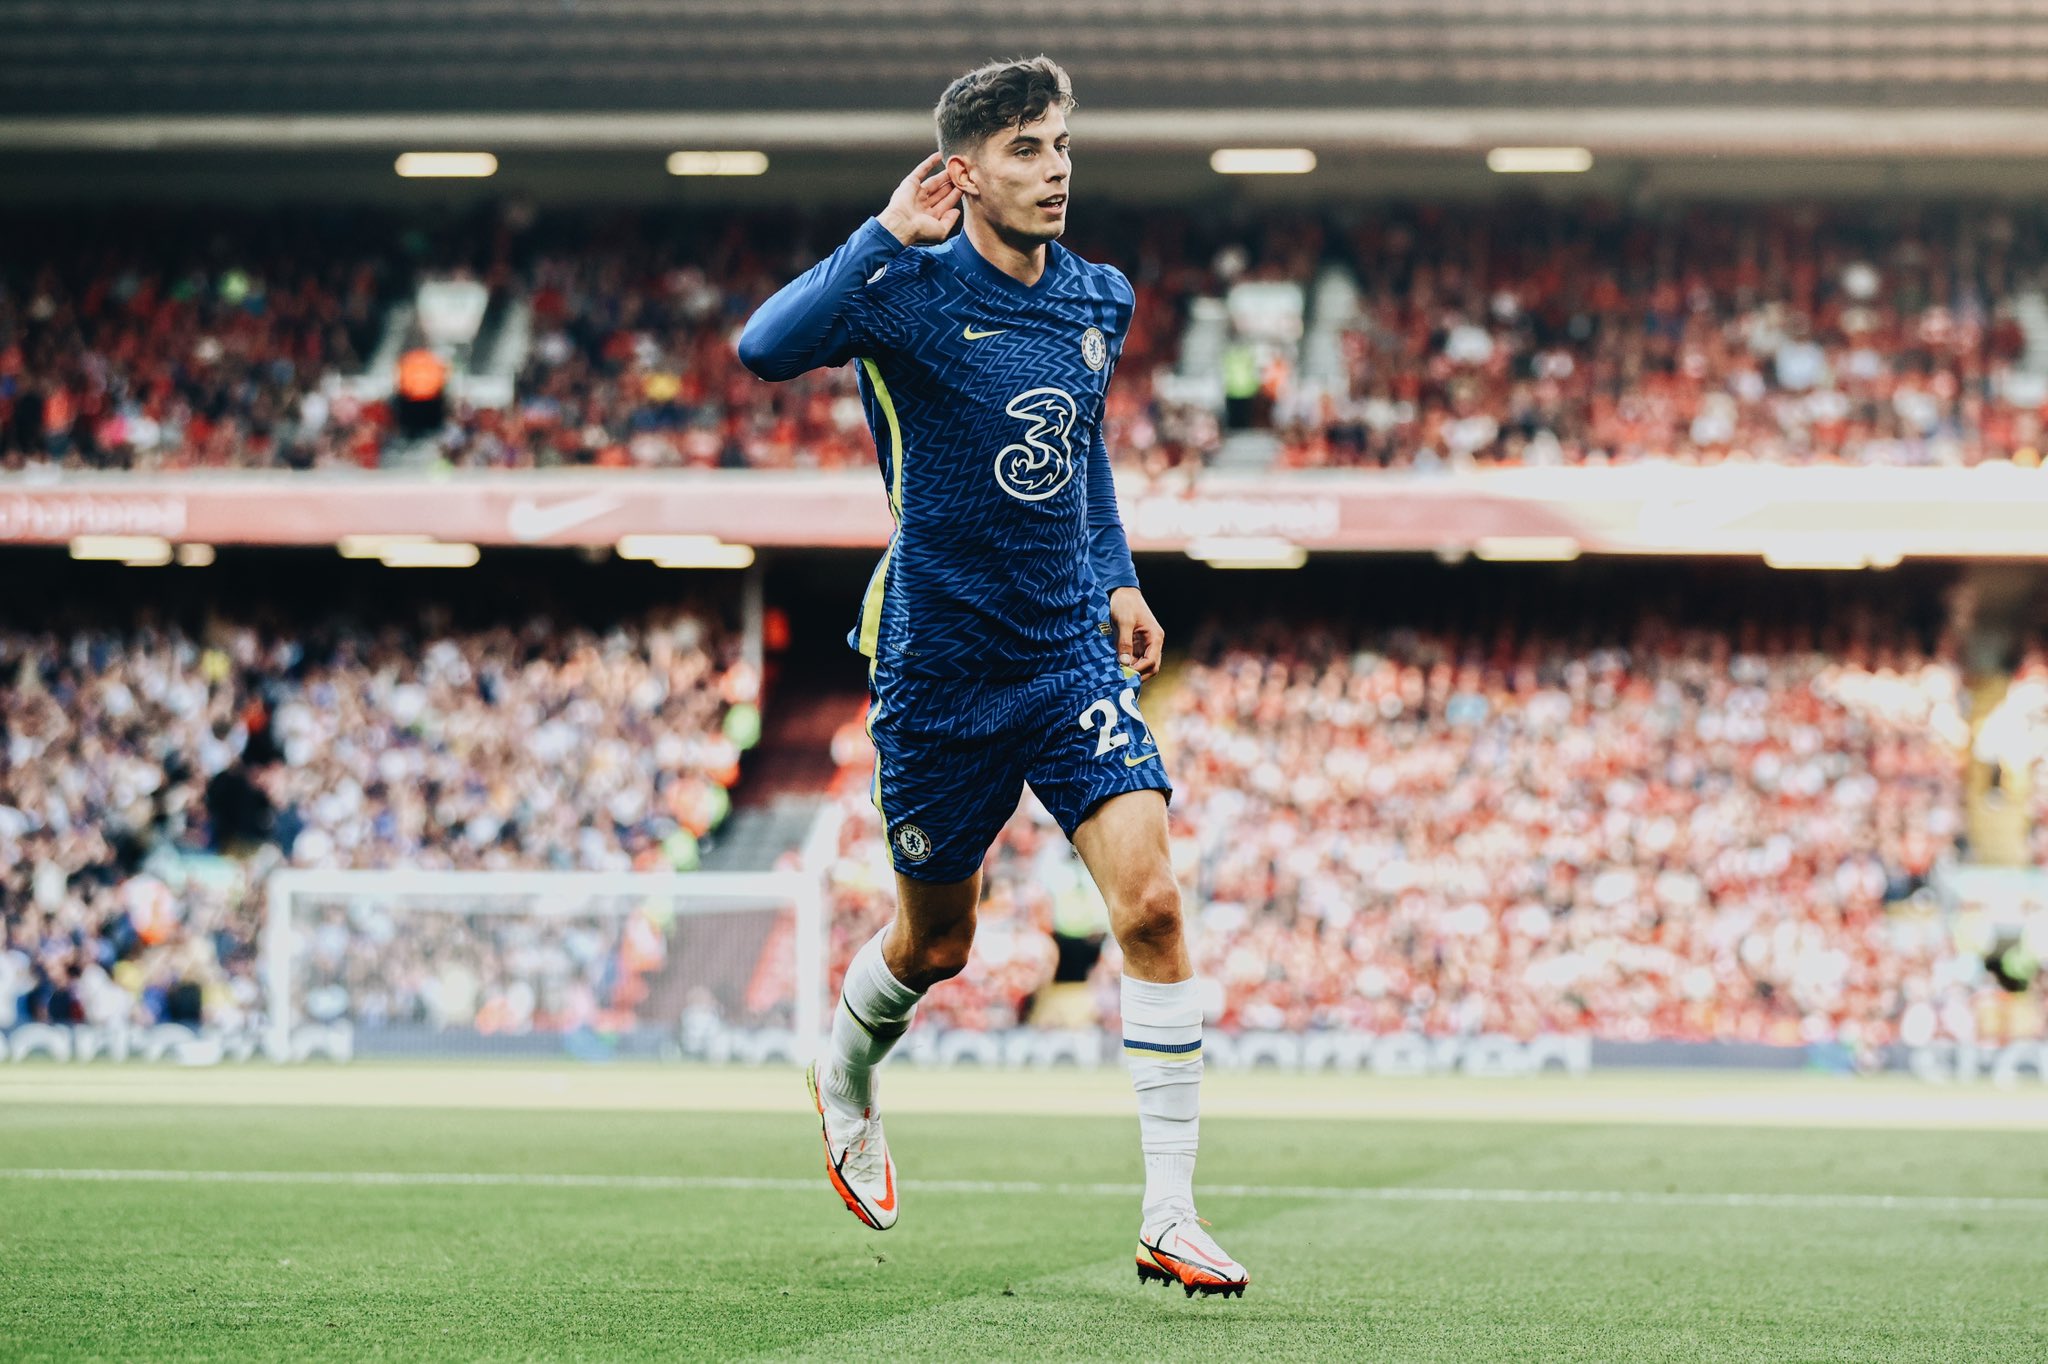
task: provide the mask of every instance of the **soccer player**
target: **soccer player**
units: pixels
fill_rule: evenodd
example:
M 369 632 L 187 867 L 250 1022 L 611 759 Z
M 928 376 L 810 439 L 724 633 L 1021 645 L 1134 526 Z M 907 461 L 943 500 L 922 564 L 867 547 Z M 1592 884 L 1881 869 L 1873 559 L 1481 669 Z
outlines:
M 984 66 L 953 81 L 935 108 L 939 145 L 842 247 L 764 303 L 739 340 L 740 358 L 762 379 L 785 380 L 815 367 L 853 363 L 897 530 L 871 578 L 849 642 L 870 659 L 870 728 L 878 754 L 874 790 L 898 877 L 899 913 L 850 963 L 828 1050 L 809 1074 L 832 1184 L 851 1212 L 878 1231 L 896 1223 L 900 1196 L 880 1121 L 875 1068 L 906 1029 L 925 991 L 964 969 L 974 932 L 983 858 L 1028 784 L 1064 828 L 1104 895 L 1124 957 L 1121 1031 L 1138 1101 L 1145 1180 L 1137 1261 L 1139 1277 L 1206 1293 L 1242 1293 L 1249 1276 L 1206 1232 L 1194 1206 L 1202 1022 L 1169 858 L 1164 764 L 1138 705 L 1141 681 L 1158 670 L 1164 635 L 1142 595 L 1119 517 L 1102 429 L 1105 395 L 1136 301 L 1126 277 L 1060 247 L 1070 202 L 1069 77 L 1055 62 L 1044 57 Z

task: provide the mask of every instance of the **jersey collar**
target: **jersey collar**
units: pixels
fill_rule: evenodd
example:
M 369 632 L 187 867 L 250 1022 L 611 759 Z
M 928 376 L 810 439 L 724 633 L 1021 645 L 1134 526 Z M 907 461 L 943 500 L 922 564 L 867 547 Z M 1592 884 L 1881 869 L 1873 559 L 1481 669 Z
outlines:
M 1036 283 L 1028 286 L 991 264 L 978 253 L 964 231 L 955 234 L 948 243 L 949 254 L 963 271 L 1021 299 L 1039 299 L 1049 294 L 1051 285 L 1063 266 L 1064 248 L 1056 241 L 1049 244 L 1046 267 Z

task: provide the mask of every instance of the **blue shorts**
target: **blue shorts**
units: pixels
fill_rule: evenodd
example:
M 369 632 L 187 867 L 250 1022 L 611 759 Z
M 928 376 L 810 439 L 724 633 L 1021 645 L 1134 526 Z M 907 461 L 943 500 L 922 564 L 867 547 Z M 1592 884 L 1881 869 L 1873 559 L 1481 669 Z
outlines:
M 1172 791 L 1153 734 L 1138 710 L 1139 680 L 1120 666 L 1112 639 L 1092 634 L 1066 665 L 1023 679 L 945 680 L 908 676 L 885 666 L 871 674 L 869 728 L 877 752 L 874 798 L 885 825 L 896 871 L 932 883 L 958 882 L 974 875 L 1028 784 L 1069 837 L 1105 799 L 1133 790 Z

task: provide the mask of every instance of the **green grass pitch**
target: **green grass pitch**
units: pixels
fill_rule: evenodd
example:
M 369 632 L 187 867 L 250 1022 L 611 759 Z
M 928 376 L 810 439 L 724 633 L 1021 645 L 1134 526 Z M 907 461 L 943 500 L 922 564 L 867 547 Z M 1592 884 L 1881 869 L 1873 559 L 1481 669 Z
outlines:
M 903 1182 L 903 1221 L 886 1235 L 862 1229 L 827 1189 L 799 1075 L 790 1072 L 786 1112 L 661 1112 L 542 1108 L 217 1106 L 0 1100 L 0 1358 L 338 1360 L 739 1358 L 892 1359 L 1907 1360 L 2048 1358 L 2048 1157 L 2041 1132 L 1232 1117 L 1205 1118 L 1201 1184 L 1251 1186 L 1202 1200 L 1220 1240 L 1254 1275 L 1243 1300 L 1196 1300 L 1136 1282 L 1131 1194 L 1072 1187 L 1138 1178 L 1131 1117 L 904 1113 L 890 1127 Z M 274 1172 L 273 1181 L 51 1177 L 53 1171 Z M 508 1183 L 350 1182 L 355 1173 L 510 1176 Z M 1612 1192 L 1610 1202 L 1519 1201 L 1501 1190 Z M 539 1176 L 657 1176 L 639 1187 L 613 1179 L 547 1184 Z M 1423 1201 L 1409 1189 L 1476 1190 L 1471 1201 Z M 1797 1195 L 1793 1202 L 1723 1200 L 1729 1194 Z M 1385 1200 L 1311 1191 L 1395 1189 Z M 975 1180 L 1031 1186 L 988 1193 Z M 1893 1206 L 1855 1195 L 1907 1195 Z

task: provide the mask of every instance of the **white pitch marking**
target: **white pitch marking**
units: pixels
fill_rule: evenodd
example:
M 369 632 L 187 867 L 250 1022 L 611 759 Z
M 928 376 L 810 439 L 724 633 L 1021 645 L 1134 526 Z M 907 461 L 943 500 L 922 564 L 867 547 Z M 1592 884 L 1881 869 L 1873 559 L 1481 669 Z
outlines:
M 1701 1193 L 1562 1189 L 1402 1187 L 1334 1187 L 1278 1185 L 1204 1185 L 1201 1193 L 1208 1197 L 1370 1202 L 1636 1206 L 1746 1209 L 2048 1213 L 2048 1198 L 1914 1195 Z M 200 1183 L 275 1185 L 336 1185 L 356 1187 L 454 1187 L 477 1186 L 658 1191 L 713 1190 L 803 1192 L 823 1187 L 822 1181 L 792 1178 L 481 1172 L 304 1171 L 0 1168 L 0 1179 L 71 1182 Z M 905 1184 L 913 1192 L 976 1195 L 1137 1197 L 1144 1191 L 1139 1184 L 944 1180 Z

